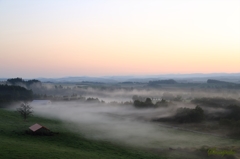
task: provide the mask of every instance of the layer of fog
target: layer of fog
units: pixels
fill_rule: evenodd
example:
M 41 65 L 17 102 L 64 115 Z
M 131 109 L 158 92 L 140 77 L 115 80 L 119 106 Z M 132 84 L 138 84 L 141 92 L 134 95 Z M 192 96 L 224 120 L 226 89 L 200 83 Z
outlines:
M 40 105 L 38 106 L 33 106 L 34 114 L 50 118 L 55 118 L 61 120 L 65 123 L 66 128 L 72 131 L 83 135 L 89 138 L 110 141 L 119 143 L 151 148 L 170 148 L 168 147 L 177 148 L 199 148 L 202 146 L 221 146 L 225 145 L 232 146 L 240 146 L 240 142 L 229 139 L 220 138 L 208 135 L 205 135 L 162 127 L 157 123 L 150 122 L 150 119 L 156 117 L 165 117 L 170 115 L 174 112 L 174 108 L 170 107 L 169 108 L 147 109 L 137 109 L 132 106 L 112 106 L 100 104 L 91 104 L 72 102 L 61 102 L 45 106 Z
M 231 98 L 240 100 L 240 91 L 232 89 L 225 89 L 197 88 L 162 88 L 164 89 L 158 88 L 158 89 L 147 87 L 145 88 L 144 86 L 131 88 L 132 87 L 127 87 L 123 88 L 120 86 L 109 86 L 111 85 L 96 88 L 73 85 L 74 84 L 57 85 L 44 83 L 41 85 L 37 84 L 31 86 L 31 88 L 35 94 L 43 94 L 59 97 L 67 96 L 70 97 L 74 94 L 78 96 L 91 97 L 99 98 L 107 102 L 115 101 L 120 102 L 131 101 L 133 96 L 136 95 L 145 97 L 156 98 L 162 98 L 164 93 L 169 93 L 176 97 L 177 96 L 181 96 L 185 100 L 190 100 L 195 98 L 210 97 Z

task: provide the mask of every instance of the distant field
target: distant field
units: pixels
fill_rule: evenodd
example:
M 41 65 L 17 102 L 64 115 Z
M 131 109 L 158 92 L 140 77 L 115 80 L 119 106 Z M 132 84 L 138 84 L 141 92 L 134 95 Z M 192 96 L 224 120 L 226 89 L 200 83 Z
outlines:
M 0 159 L 7 159 L 9 158 L 14 159 L 45 159 L 49 158 L 80 159 L 141 159 L 166 159 L 166 157 L 162 157 L 158 154 L 148 153 L 133 148 L 129 148 L 115 145 L 108 142 L 90 140 L 84 138 L 79 135 L 72 133 L 65 129 L 59 121 L 50 120 L 37 117 L 31 117 L 28 121 L 24 122 L 19 116 L 16 112 L 11 112 L 4 110 L 0 109 L 0 137 L 1 141 L 0 146 Z M 33 136 L 25 134 L 24 132 L 28 127 L 35 123 L 39 123 L 47 127 L 53 131 L 60 133 L 54 136 Z

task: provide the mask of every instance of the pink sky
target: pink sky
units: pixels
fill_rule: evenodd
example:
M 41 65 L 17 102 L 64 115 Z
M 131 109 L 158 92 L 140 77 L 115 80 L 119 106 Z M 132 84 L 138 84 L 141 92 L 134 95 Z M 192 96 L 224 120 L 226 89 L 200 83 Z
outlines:
M 166 0 L 141 1 L 133 0 L 129 2 L 123 1 L 65 1 L 12 1 L 2 0 L 0 4 L 0 77 L 51 77 L 74 76 L 129 75 L 140 75 L 174 73 L 202 73 L 225 72 L 229 73 L 240 72 L 240 0 L 212 0 L 194 1 L 184 0 L 178 1 L 174 0 L 164 1 Z

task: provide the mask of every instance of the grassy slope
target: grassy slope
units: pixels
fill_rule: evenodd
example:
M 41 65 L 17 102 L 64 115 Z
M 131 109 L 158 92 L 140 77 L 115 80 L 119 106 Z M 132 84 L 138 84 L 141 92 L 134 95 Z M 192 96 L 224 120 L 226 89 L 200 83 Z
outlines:
M 68 159 L 66 158 L 97 159 L 151 159 L 161 159 L 165 158 L 151 153 L 147 153 L 142 151 L 115 145 L 107 142 L 90 140 L 68 131 L 62 126 L 61 122 L 37 117 L 33 117 L 29 118 L 26 122 L 21 119 L 19 115 L 15 112 L 11 112 L 4 110 L 0 109 L 0 158 L 14 158 L 18 159 L 25 158 L 23 159 L 33 158 L 37 159 L 48 158 L 61 158 Z M 24 131 L 25 130 L 34 123 L 38 123 L 43 125 L 56 132 L 59 132 L 59 134 L 54 136 L 33 136 L 25 134 Z

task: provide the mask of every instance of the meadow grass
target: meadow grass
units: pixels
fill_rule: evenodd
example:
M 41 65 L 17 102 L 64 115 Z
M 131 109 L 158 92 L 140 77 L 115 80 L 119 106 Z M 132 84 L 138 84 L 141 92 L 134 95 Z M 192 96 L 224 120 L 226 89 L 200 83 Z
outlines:
M 130 147 L 126 147 L 121 145 L 117 145 L 109 142 L 87 139 L 79 134 L 76 134 L 66 129 L 61 121 L 54 120 L 33 116 L 24 121 L 17 112 L 9 111 L 0 109 L 0 158 L 6 159 L 10 158 L 15 159 L 28 159 L 32 158 L 37 159 L 49 158 L 62 159 L 60 158 L 69 159 L 73 159 L 77 158 L 82 159 L 165 159 L 170 157 L 164 157 L 158 154 Z M 48 128 L 54 132 L 58 132 L 58 134 L 51 136 L 41 136 L 29 135 L 25 133 L 25 130 L 28 130 L 28 127 L 36 123 L 41 124 Z

